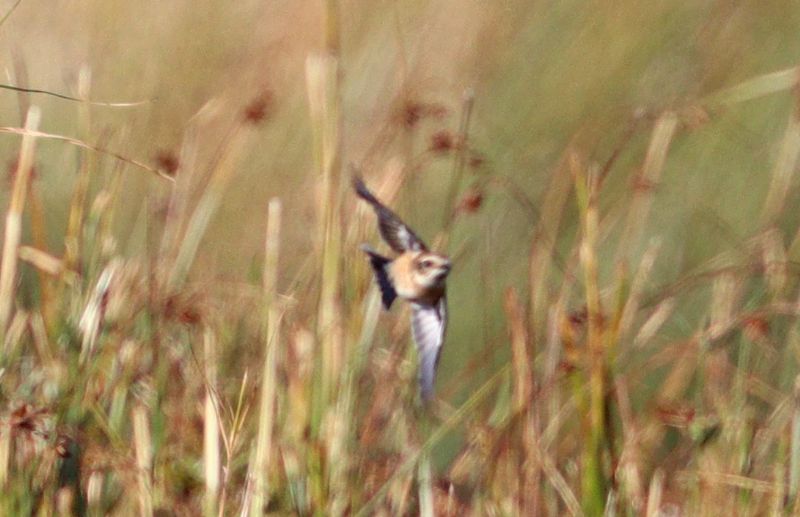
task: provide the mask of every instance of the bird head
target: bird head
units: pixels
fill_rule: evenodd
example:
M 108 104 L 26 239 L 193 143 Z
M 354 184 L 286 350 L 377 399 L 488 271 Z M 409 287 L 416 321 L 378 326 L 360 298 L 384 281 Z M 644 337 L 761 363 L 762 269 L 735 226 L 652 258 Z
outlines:
M 433 288 L 438 287 L 444 284 L 445 280 L 451 269 L 451 262 L 447 257 L 426 251 L 418 253 L 414 258 L 412 274 L 415 283 L 422 288 Z

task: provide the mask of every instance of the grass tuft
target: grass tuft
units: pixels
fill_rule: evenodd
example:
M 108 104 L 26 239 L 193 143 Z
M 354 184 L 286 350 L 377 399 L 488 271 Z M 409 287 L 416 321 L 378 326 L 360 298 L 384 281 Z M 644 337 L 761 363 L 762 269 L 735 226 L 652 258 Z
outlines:
M 708 10 L 685 2 L 657 2 L 643 11 L 625 3 L 580 10 L 570 2 L 531 3 L 504 10 L 480 3 L 402 2 L 376 12 L 342 1 L 271 3 L 202 1 L 143 6 L 135 2 L 75 2 L 35 13 L 17 1 L 1 18 L 14 77 L 0 88 L 9 120 L 0 124 L 6 188 L 0 289 L 0 515 L 620 515 L 792 515 L 800 509 L 800 222 L 797 38 L 792 9 L 776 4 Z M 372 213 L 349 191 L 349 162 L 423 239 L 454 260 L 448 283 L 449 325 L 432 404 L 420 407 L 408 307 L 401 299 L 386 312 L 360 244 L 383 247 Z

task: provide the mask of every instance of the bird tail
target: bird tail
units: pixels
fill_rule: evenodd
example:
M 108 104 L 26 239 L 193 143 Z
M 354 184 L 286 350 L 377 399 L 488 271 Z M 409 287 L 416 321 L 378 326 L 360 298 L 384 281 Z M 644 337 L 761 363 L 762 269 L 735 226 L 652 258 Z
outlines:
M 366 245 L 362 245 L 362 249 L 368 256 L 376 277 L 381 293 L 382 300 L 384 307 L 388 310 L 391 306 L 397 295 L 387 270 L 387 266 L 391 263 L 391 259 L 381 255 Z
M 371 193 L 364 182 L 360 176 L 356 175 L 352 179 L 353 186 L 358 196 L 360 197 L 375 207 L 381 207 L 382 205 L 378 199 Z

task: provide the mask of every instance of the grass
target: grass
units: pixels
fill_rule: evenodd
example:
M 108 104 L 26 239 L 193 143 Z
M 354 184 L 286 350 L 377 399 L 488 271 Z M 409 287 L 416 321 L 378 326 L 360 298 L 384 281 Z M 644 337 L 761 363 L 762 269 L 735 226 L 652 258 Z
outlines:
M 586 7 L 575 2 L 511 3 L 506 10 L 446 2 L 387 3 L 379 14 L 331 0 L 319 5 L 201 0 L 164 7 L 60 2 L 48 13 L 16 1 L 0 21 L 8 48 L 21 41 L 52 49 L 49 60 L 20 51 L 8 60 L 0 150 L 9 165 L 0 282 L 0 509 L 2 515 L 664 515 L 792 515 L 800 509 L 800 293 L 800 220 L 795 212 L 800 134 L 795 10 L 755 2 L 732 6 L 664 2 L 645 11 L 635 2 Z M 374 216 L 348 191 L 351 168 L 456 264 L 449 283 L 450 323 L 433 406 L 419 404 L 407 306 L 385 314 L 359 244 L 378 240 Z

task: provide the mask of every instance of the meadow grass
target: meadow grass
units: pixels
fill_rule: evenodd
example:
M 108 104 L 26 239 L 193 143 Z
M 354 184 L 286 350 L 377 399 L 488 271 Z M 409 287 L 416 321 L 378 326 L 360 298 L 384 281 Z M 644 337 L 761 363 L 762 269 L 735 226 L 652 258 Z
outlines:
M 0 283 L 0 515 L 790 515 L 800 511 L 800 287 L 797 169 L 800 156 L 800 46 L 774 43 L 764 33 L 793 34 L 794 11 L 745 4 L 718 13 L 705 4 L 594 4 L 589 12 L 575 2 L 510 3 L 507 10 L 443 1 L 390 4 L 381 15 L 335 0 L 287 5 L 186 0 L 150 13 L 145 6 L 62 2 L 49 14 L 17 1 L 0 24 L 11 36 L 50 47 L 73 76 L 55 80 L 45 62 L 19 51 L 10 61 L 2 147 L 9 164 Z M 428 241 L 454 258 L 449 283 L 451 322 L 432 407 L 420 405 L 407 306 L 385 313 L 359 244 L 378 241 L 375 219 L 348 189 L 356 171 Z M 85 29 L 85 47 L 66 45 L 69 22 Z M 137 85 L 114 75 L 137 76 Z

